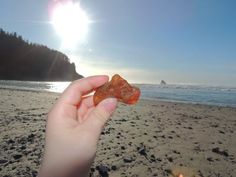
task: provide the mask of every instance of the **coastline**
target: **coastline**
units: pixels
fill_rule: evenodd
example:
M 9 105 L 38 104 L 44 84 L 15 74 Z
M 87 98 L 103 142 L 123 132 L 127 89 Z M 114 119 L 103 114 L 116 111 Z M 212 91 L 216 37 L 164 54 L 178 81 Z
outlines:
M 142 99 L 137 105 L 129 106 L 119 103 L 118 108 L 105 128 L 102 134 L 99 144 L 96 158 L 92 167 L 92 176 L 98 176 L 100 169 L 106 169 L 108 174 L 115 177 L 122 176 L 168 176 L 179 172 L 186 173 L 186 176 L 193 174 L 200 176 L 233 176 L 236 172 L 235 166 L 236 164 L 236 119 L 236 108 L 230 107 L 163 101 L 146 100 Z M 1 145 L 0 150 L 1 160 L 0 167 L 2 175 L 17 176 L 36 176 L 40 164 L 44 142 L 46 120 L 46 116 L 50 108 L 55 102 L 60 94 L 46 91 L 32 91 L 9 89 L 4 89 L 0 88 L 0 128 L 1 134 L 0 139 Z
M 209 86 L 195 85 L 173 85 L 163 86 L 156 84 L 133 84 L 138 86 L 141 90 L 142 94 L 141 95 L 141 99 L 148 100 L 169 102 L 197 104 L 212 105 L 227 107 L 232 107 L 236 108 L 236 88 L 232 87 L 231 88 L 225 87 L 220 86 L 220 87 Z M 18 81 L 0 80 L 0 89 L 3 88 L 7 89 L 33 91 L 47 91 L 57 93 L 62 93 L 65 88 L 71 83 L 69 82 L 44 82 Z

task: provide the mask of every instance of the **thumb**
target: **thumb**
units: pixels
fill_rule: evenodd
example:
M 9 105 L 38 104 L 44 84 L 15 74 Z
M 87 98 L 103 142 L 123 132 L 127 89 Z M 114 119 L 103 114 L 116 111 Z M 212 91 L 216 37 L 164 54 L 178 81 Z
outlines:
M 98 104 L 90 114 L 88 118 L 87 124 L 91 124 L 87 126 L 91 126 L 96 129 L 100 131 L 102 131 L 103 128 L 106 123 L 109 119 L 112 114 L 115 110 L 117 105 L 117 99 L 115 98 L 107 98 Z

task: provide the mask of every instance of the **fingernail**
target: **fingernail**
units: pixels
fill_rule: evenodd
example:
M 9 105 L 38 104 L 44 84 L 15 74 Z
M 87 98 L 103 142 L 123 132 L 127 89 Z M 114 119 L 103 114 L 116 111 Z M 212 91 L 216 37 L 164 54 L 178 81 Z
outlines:
M 115 109 L 117 105 L 117 99 L 115 98 L 108 98 L 106 99 L 101 102 L 101 106 L 103 106 L 103 107 L 107 112 L 112 113 Z

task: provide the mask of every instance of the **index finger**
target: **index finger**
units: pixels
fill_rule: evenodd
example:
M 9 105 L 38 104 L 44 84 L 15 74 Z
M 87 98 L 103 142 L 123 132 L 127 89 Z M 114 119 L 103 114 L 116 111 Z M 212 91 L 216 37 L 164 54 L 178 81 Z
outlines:
M 102 85 L 108 81 L 109 79 L 109 77 L 105 75 L 100 75 L 96 76 L 92 76 L 85 78 L 77 80 L 71 83 L 62 94 L 58 101 L 59 104 L 67 104 L 75 106 L 77 106 L 81 100 L 81 97 L 85 94 L 89 93 L 90 92 L 94 89 Z

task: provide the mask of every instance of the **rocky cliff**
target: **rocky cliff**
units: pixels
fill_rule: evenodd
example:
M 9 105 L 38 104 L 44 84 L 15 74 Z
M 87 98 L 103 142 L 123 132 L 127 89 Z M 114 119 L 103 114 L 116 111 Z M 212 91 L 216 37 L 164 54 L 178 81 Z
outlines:
M 50 49 L 45 46 L 27 42 L 15 33 L 8 33 L 0 29 L 0 80 L 19 80 L 42 81 L 70 81 L 81 78 L 83 77 L 77 73 L 75 69 L 75 64 L 70 62 L 69 58 L 64 54 L 58 51 Z

